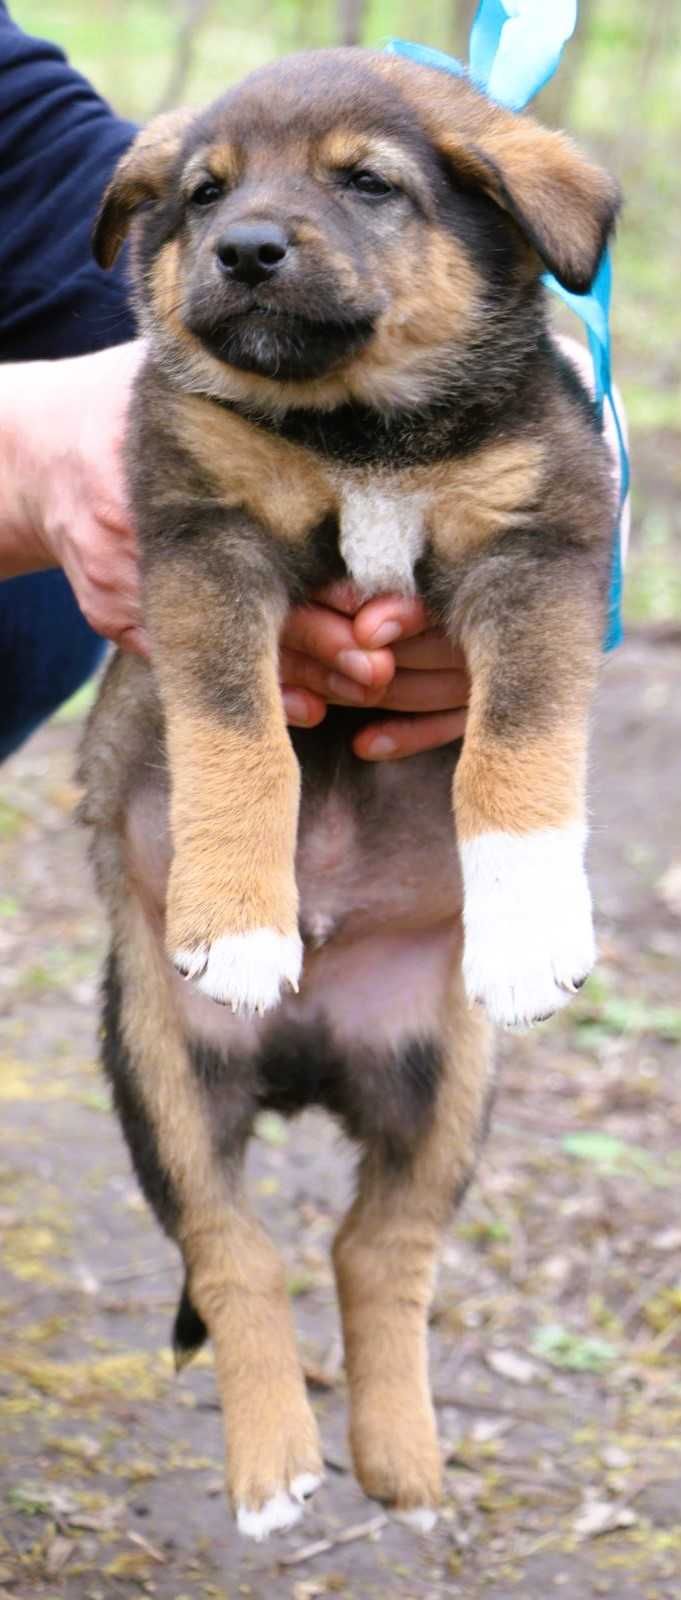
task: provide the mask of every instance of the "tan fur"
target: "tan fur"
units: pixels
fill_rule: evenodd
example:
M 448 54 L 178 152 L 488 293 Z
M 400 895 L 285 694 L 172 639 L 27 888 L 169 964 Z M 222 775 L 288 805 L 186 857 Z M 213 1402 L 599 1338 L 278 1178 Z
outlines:
M 182 302 L 183 286 L 181 278 L 181 251 L 179 241 L 175 239 L 170 241 L 161 248 L 154 260 L 150 270 L 150 278 L 156 314 L 170 327 L 177 336 L 186 339 L 191 338 L 182 321 Z
M 200 397 L 177 395 L 169 407 L 168 424 L 214 486 L 216 498 L 223 506 L 246 506 L 256 519 L 285 540 L 295 542 L 305 538 L 337 504 L 337 496 L 322 465 L 307 451 L 267 433 L 236 413 L 222 410 Z
M 171 802 L 171 825 L 174 855 L 167 902 L 167 938 L 169 949 L 189 948 L 227 933 L 243 933 L 267 926 L 289 936 L 297 930 L 297 900 L 293 867 L 298 804 L 299 772 L 286 734 L 270 728 L 261 738 L 236 733 L 197 714 L 175 713 L 172 703 L 167 706 L 169 759 L 174 777 Z
M 319 172 L 344 170 L 362 166 L 379 171 L 382 176 L 416 192 L 420 197 L 425 196 L 430 210 L 430 199 L 418 164 L 397 140 L 359 134 L 348 128 L 339 128 L 326 135 L 318 144 L 313 154 L 314 166 Z
M 200 183 L 202 178 L 214 177 L 229 187 L 239 181 L 241 166 L 239 152 L 227 140 L 222 140 L 217 143 L 206 145 L 188 164 L 183 174 L 183 186 L 186 192 L 195 184 Z
M 210 1330 L 228 1443 L 228 1485 L 233 1504 L 258 1509 L 284 1484 L 301 1472 L 321 1473 L 321 1460 L 315 1420 L 308 1403 L 297 1352 L 283 1267 L 269 1239 L 249 1211 L 237 1175 L 226 1170 L 211 1137 L 207 1109 L 192 1073 L 171 991 L 170 972 L 130 886 L 120 882 L 116 911 L 119 957 L 123 965 L 125 1002 L 122 1022 L 142 1095 L 154 1127 L 162 1160 L 182 1201 L 178 1237 L 183 1252 L 193 1302 Z
M 464 748 L 454 779 L 454 804 L 458 836 L 461 842 L 481 832 L 497 829 L 512 833 L 564 826 L 584 817 L 588 728 L 588 707 L 598 666 L 594 635 L 599 623 L 577 602 L 569 613 L 557 603 L 528 647 L 534 651 L 535 671 L 542 673 L 542 651 L 556 629 L 563 640 L 573 638 L 572 661 L 566 664 L 554 691 L 551 724 L 545 732 L 537 730 L 521 739 L 496 736 L 489 723 L 489 686 L 493 674 L 498 672 L 488 638 L 470 633 L 466 641 L 472 668 L 472 686 Z
M 288 935 L 297 929 L 297 899 L 294 870 L 300 775 L 286 730 L 277 673 L 277 625 L 264 619 L 259 660 L 253 663 L 253 688 L 261 716 L 242 729 L 201 708 L 191 677 L 191 661 L 198 655 L 205 632 L 213 640 L 219 633 L 219 601 L 208 583 L 195 578 L 190 596 L 172 569 L 156 569 L 147 598 L 149 623 L 157 648 L 156 668 L 163 695 L 169 765 L 172 777 L 170 812 L 174 856 L 168 892 L 166 940 L 169 949 L 189 949 L 228 933 L 242 933 L 266 926 Z
M 482 832 L 497 830 L 512 834 L 520 834 L 540 829 L 563 827 L 583 819 L 586 766 L 586 733 L 583 716 L 573 716 L 561 724 L 560 730 L 549 737 L 510 745 L 486 736 L 478 741 L 473 729 L 458 767 L 454 782 L 454 799 L 458 838 L 462 843 Z
M 539 493 L 543 472 L 544 449 L 540 441 L 514 439 L 485 445 L 467 456 L 405 473 L 403 479 L 405 489 L 418 488 L 427 483 L 429 491 L 428 522 L 433 548 L 439 556 L 453 558 L 473 552 L 490 540 L 512 530 L 521 524 L 527 506 Z
M 95 226 L 93 244 L 96 257 L 103 267 L 112 267 L 128 231 L 133 213 L 144 201 L 155 198 L 161 193 L 173 163 L 179 152 L 183 135 L 196 114 L 188 108 L 179 108 L 158 116 L 140 132 L 117 166 L 114 176 L 104 195 Z
M 220 410 L 200 396 L 172 396 L 168 408 L 167 424 L 214 485 L 216 496 L 225 507 L 241 505 L 282 538 L 293 543 L 305 538 L 328 513 L 339 510 L 339 474 L 330 472 L 306 450 L 268 433 L 236 413 Z M 425 494 L 426 520 L 433 548 L 439 556 L 454 558 L 467 553 L 521 524 L 528 504 L 540 493 L 545 452 L 541 440 L 514 439 L 484 445 L 469 455 L 392 474 L 399 492 Z M 367 473 L 368 486 L 376 473 Z M 361 471 L 353 477 L 362 481 Z
M 442 1233 L 456 1195 L 472 1170 L 491 1073 L 490 1030 L 482 1015 L 469 1009 L 459 973 L 454 969 L 443 1025 L 443 1073 L 430 1124 L 408 1169 L 396 1176 L 368 1157 L 361 1168 L 358 1195 L 335 1240 L 334 1259 L 342 1316 L 351 1419 L 350 1434 L 356 1474 L 368 1494 L 404 1509 L 437 1505 L 441 1492 L 440 1456 L 428 1378 L 427 1321 Z

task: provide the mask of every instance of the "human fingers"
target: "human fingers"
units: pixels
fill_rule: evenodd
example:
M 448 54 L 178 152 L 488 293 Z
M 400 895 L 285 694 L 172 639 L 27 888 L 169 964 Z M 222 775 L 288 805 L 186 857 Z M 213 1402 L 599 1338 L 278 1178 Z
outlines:
M 430 625 L 425 605 L 419 598 L 388 594 L 371 599 L 361 606 L 354 618 L 353 626 L 356 643 L 364 648 L 373 650 L 393 644 L 396 640 L 409 638 L 424 631 Z
M 449 711 L 436 714 L 387 719 L 364 728 L 354 737 L 352 746 L 356 755 L 366 761 L 400 760 L 449 743 L 463 736 L 466 718 L 466 711 Z
M 399 670 L 380 698 L 380 707 L 385 710 L 426 714 L 442 711 L 458 711 L 466 708 L 469 694 L 469 686 L 466 674 L 455 669 L 423 671 L 403 668 Z
M 147 653 L 140 635 L 144 633 L 138 561 L 132 537 L 99 523 L 96 518 L 86 512 L 74 518 L 60 543 L 62 564 L 86 620 L 95 631 L 117 643 L 128 635 L 124 648 L 140 648 Z
M 147 659 L 151 657 L 151 641 L 149 636 L 143 628 L 132 625 L 127 625 L 116 635 L 109 635 L 122 651 L 142 656 Z
M 282 697 L 286 719 L 290 725 L 308 728 L 316 726 L 323 721 L 327 710 L 327 704 L 325 699 L 308 691 L 300 689 L 288 689 L 282 684 Z
M 444 633 L 437 629 L 429 629 L 416 636 L 397 643 L 393 647 L 393 653 L 397 666 L 417 670 L 431 670 L 436 669 L 464 671 L 466 666 L 465 657 L 462 650 L 450 642 Z
M 343 673 L 328 668 L 311 656 L 284 648 L 280 652 L 280 679 L 284 688 L 294 690 L 304 690 L 328 702 L 360 706 L 373 704 L 384 692 L 383 687 L 375 688 L 364 686 Z
M 282 644 L 284 648 L 342 675 L 379 692 L 389 683 L 394 671 L 394 662 L 391 652 L 385 649 L 368 651 L 358 649 L 350 620 L 324 605 L 310 604 L 293 608 L 286 620 L 282 633 Z

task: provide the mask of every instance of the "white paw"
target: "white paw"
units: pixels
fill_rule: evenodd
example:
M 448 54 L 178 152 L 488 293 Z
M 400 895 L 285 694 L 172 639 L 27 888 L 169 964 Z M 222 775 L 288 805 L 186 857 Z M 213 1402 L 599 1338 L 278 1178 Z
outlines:
M 257 1510 L 241 1505 L 237 1507 L 237 1525 L 240 1533 L 261 1543 L 271 1532 L 288 1530 L 300 1520 L 305 1502 L 323 1482 L 321 1476 L 310 1473 L 302 1473 L 292 1480 L 288 1490 L 281 1489 Z
M 303 945 L 298 933 L 286 936 L 268 927 L 246 933 L 221 936 L 210 945 L 206 944 L 191 950 L 178 949 L 173 956 L 174 964 L 184 976 L 193 981 L 201 992 L 218 1002 L 230 1006 L 235 1013 L 245 1015 L 262 1014 L 278 1004 L 284 988 L 289 987 L 297 993 L 303 958 Z
M 425 1535 L 433 1530 L 437 1522 L 437 1513 L 435 1509 L 423 1506 L 402 1510 L 398 1510 L 393 1513 L 397 1519 Z
M 537 831 L 520 836 L 497 831 L 482 834 L 460 845 L 464 885 L 464 983 L 469 1000 L 482 1002 L 492 1020 L 507 1027 L 524 1028 L 562 1008 L 585 979 L 596 960 L 590 894 L 583 862 L 586 832 L 580 824 Z

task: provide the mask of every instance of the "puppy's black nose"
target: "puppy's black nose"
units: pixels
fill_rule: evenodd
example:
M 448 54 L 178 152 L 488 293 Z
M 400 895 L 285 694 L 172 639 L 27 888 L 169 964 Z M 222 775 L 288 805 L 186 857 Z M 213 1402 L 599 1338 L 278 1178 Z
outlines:
M 289 239 L 281 226 L 275 222 L 264 220 L 250 223 L 235 224 L 221 236 L 216 245 L 216 253 L 223 273 L 229 278 L 252 285 L 271 277 L 277 270 L 288 253 Z

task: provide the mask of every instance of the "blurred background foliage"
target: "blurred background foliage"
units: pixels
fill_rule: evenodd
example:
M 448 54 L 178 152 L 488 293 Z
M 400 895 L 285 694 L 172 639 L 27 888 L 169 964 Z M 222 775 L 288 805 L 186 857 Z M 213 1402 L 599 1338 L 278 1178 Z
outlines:
M 614 327 L 617 376 L 625 396 L 632 436 L 635 538 L 627 585 L 628 618 L 672 625 L 681 619 L 681 293 L 681 215 L 679 173 L 681 150 L 681 6 L 678 0 L 581 0 L 579 25 L 556 76 L 534 105 L 545 122 L 571 130 L 620 177 L 626 201 L 616 252 Z M 464 57 L 476 0 L 10 0 L 14 17 L 29 31 L 57 41 L 118 111 L 142 120 L 161 108 L 179 103 L 200 104 L 257 65 L 289 50 L 339 43 L 382 44 L 393 34 L 434 45 Z

